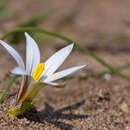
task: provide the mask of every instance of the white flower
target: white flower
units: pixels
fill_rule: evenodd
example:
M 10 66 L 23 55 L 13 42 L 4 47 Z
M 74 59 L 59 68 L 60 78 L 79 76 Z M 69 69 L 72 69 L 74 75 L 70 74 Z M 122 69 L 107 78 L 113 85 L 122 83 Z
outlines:
M 83 65 L 74 67 L 64 70 L 60 72 L 56 72 L 57 68 L 58 69 L 68 56 L 72 50 L 74 44 L 69 45 L 65 47 L 57 52 L 52 56 L 44 63 L 40 63 L 40 53 L 39 48 L 36 43 L 29 35 L 30 34 L 25 33 L 26 41 L 26 68 L 23 61 L 23 60 L 19 54 L 16 50 L 6 43 L 4 41 L 0 40 L 0 44 L 10 53 L 17 63 L 19 65 L 11 71 L 13 74 L 18 75 L 24 75 L 24 76 L 21 87 L 20 86 L 19 92 L 17 96 L 17 104 L 22 104 L 25 100 L 29 99 L 26 97 L 29 97 L 28 95 L 34 91 L 38 91 L 41 87 L 38 88 L 36 85 L 41 86 L 41 82 L 43 86 L 44 85 L 47 84 L 49 85 L 56 86 L 60 84 L 53 82 L 54 81 L 62 78 L 86 66 L 87 65 Z M 38 92 L 35 92 L 35 94 L 31 96 L 32 99 L 36 94 Z M 24 89 L 24 93 L 23 95 L 23 91 Z M 21 98 L 22 100 L 20 103 Z M 36 90 L 37 87 L 38 89 Z M 22 94 L 22 98 L 21 97 Z

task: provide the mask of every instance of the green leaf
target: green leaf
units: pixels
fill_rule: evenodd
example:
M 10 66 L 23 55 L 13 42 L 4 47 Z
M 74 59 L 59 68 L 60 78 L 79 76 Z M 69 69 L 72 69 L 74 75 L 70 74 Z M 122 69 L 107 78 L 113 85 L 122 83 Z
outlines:
M 38 25 L 40 23 L 47 19 L 50 14 L 50 11 L 46 12 L 43 12 L 39 15 L 34 17 L 20 25 L 20 27 L 34 27 Z M 24 38 L 23 32 L 17 32 L 13 34 L 10 42 L 13 44 L 16 44 L 23 40 Z
M 2 101 L 4 96 L 5 96 L 6 93 L 14 82 L 17 78 L 19 76 L 15 76 L 11 78 L 8 82 L 7 86 L 5 86 L 5 88 L 4 93 L 3 91 L 0 95 L 0 103 Z
M 28 101 L 21 106 L 17 106 L 9 109 L 8 112 L 10 115 L 17 116 L 21 115 L 26 111 L 30 109 L 33 105 L 39 102 L 40 102 L 41 99 L 36 99 L 32 101 Z

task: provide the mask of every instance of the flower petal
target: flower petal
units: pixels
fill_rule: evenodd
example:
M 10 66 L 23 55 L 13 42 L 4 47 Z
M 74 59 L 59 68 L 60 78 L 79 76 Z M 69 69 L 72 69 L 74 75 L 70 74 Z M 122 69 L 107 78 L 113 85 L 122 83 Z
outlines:
M 47 81 L 49 82 L 43 81 L 42 83 L 52 86 L 59 86 L 59 84 L 58 83 Z
M 4 47 L 15 60 L 19 66 L 20 67 L 23 69 L 25 69 L 24 63 L 23 60 L 19 54 L 16 50 L 6 43 L 4 41 L 0 40 L 0 44 Z
M 47 77 L 45 76 L 48 76 L 52 74 L 58 69 L 68 56 L 72 50 L 74 44 L 70 44 L 72 45 L 69 45 L 63 48 L 57 52 L 52 56 L 45 62 L 45 72 L 44 70 L 42 74 L 41 77 L 43 76 Z
M 12 71 L 11 69 L 11 73 L 15 74 L 16 75 L 28 75 L 26 71 L 23 69 L 19 67 L 14 68 Z
M 39 48 L 36 43 L 31 37 L 28 33 L 25 33 L 26 41 L 26 71 L 31 75 L 33 75 L 33 73 L 35 69 L 40 62 L 40 53 Z
M 45 82 L 54 81 L 60 79 L 73 73 L 85 67 L 87 65 L 80 65 L 82 66 L 78 66 L 67 69 L 60 72 L 55 73 L 52 75 L 47 77 L 47 79 L 45 79 Z
M 64 88 L 65 86 L 65 84 L 60 84 L 53 82 L 42 82 L 43 84 L 55 87 L 56 88 Z

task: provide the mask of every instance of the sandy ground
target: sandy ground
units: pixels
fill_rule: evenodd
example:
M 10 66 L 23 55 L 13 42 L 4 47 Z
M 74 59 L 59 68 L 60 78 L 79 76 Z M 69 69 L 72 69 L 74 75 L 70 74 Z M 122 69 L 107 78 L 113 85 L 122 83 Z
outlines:
M 5 98 L 3 103 L 0 104 L 0 129 L 3 130 L 42 130 L 110 130 L 130 130 L 130 114 L 123 112 L 120 108 L 120 104 L 125 103 L 130 109 L 130 85 L 128 81 L 122 79 L 116 75 L 111 75 L 111 79 L 107 80 L 103 77 L 95 78 L 97 77 L 80 78 L 91 72 L 98 72 L 104 70 L 105 68 L 89 56 L 82 53 L 75 47 L 72 53 L 60 69 L 62 69 L 76 65 L 84 64 L 88 63 L 89 65 L 85 69 L 80 71 L 75 74 L 73 79 L 60 82 L 66 82 L 66 87 L 61 89 L 53 88 L 48 86 L 42 89 L 39 93 L 38 97 L 43 97 L 43 101 L 36 105 L 36 110 L 34 109 L 18 118 L 8 115 L 7 111 L 10 107 L 13 99 L 17 91 L 17 89 L 20 83 L 20 78 L 13 85 Z M 129 39 L 130 29 L 128 26 L 130 19 L 130 7 L 129 9 L 130 1 L 128 0 L 111 0 L 107 1 L 101 0 L 72 0 L 69 2 L 59 0 L 55 1 L 50 0 L 46 1 L 40 0 L 18 0 L 13 0 L 8 3 L 7 7 L 14 12 L 14 16 L 10 19 L 1 21 L 1 29 L 0 33 L 1 37 L 5 31 L 9 31 L 33 16 L 38 14 L 43 11 L 52 10 L 52 15 L 44 22 L 37 26 L 42 28 L 54 31 L 61 32 L 72 39 L 79 42 L 85 46 L 90 48 L 96 54 L 114 66 L 118 66 L 126 64 L 130 62 L 130 37 Z M 1 46 L 0 48 L 0 54 L 1 58 L 0 67 L 0 91 L 2 91 L 8 80 L 12 76 L 7 72 L 17 65 L 12 58 L 7 53 Z M 59 49 L 66 45 L 66 43 L 58 39 L 52 39 L 46 43 L 48 44 L 39 44 L 41 52 L 41 59 L 44 61 Z M 25 56 L 25 44 L 19 44 L 14 47 L 20 52 L 23 57 Z M 129 75 L 130 70 L 128 69 L 122 72 Z

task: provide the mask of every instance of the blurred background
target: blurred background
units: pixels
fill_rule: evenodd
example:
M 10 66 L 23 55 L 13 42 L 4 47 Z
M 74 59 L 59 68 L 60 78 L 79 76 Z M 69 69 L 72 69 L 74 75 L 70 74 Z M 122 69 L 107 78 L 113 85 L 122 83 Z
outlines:
M 18 27 L 37 27 L 64 34 L 73 40 L 78 42 L 94 52 L 95 52 L 109 63 L 116 66 L 124 64 L 130 62 L 129 54 L 130 44 L 130 22 L 129 7 L 130 1 L 128 0 L 123 1 L 119 0 L 111 0 L 107 1 L 101 0 L 71 0 L 71 2 L 67 2 L 64 0 L 59 0 L 55 1 L 51 0 L 26 0 L 0 0 L 0 36 L 9 31 Z M 33 37 L 40 43 L 40 46 L 54 46 L 58 49 L 65 45 L 64 41 L 57 39 L 52 38 L 42 34 L 32 33 Z M 88 67 L 92 68 L 90 69 L 99 70 L 103 68 L 97 62 L 95 68 L 95 60 L 87 58 L 81 60 L 80 61 L 81 57 L 77 62 L 82 62 L 84 61 L 90 64 Z M 19 33 L 11 37 L 9 41 L 12 44 L 17 44 L 21 43 L 24 38 L 23 33 Z M 44 52 L 46 50 L 42 49 L 44 50 L 42 54 L 45 55 Z M 47 44 L 53 42 L 53 44 Z M 18 47 L 19 50 L 22 47 Z M 47 47 L 51 49 L 53 48 Z M 82 56 L 85 57 L 87 56 Z
M 50 31 L 59 33 L 63 34 L 73 40 L 78 42 L 86 48 L 87 48 L 103 59 L 108 63 L 114 67 L 119 67 L 123 65 L 127 65 L 130 61 L 130 0 L 69 0 L 71 1 L 63 0 L 0 0 L 0 37 L 2 37 L 5 33 L 18 27 L 36 27 Z M 82 52 L 75 46 L 74 50 L 63 66 L 60 68 L 62 69 L 76 65 L 85 64 L 90 64 L 86 68 L 73 76 L 78 78 L 69 81 L 67 86 L 64 91 L 60 90 L 44 89 L 46 100 L 50 103 L 56 108 L 58 108 L 63 105 L 68 104 L 74 103 L 82 99 L 87 99 L 86 105 L 87 109 L 85 106 L 75 111 L 78 113 L 89 113 L 90 115 L 94 115 L 95 111 L 100 114 L 98 116 L 100 120 L 99 122 L 91 119 L 92 122 L 90 124 L 96 122 L 98 128 L 101 130 L 103 127 L 99 128 L 100 125 L 98 123 L 104 124 L 107 122 L 106 128 L 114 129 L 119 127 L 122 129 L 128 128 L 130 122 L 128 118 L 124 118 L 124 116 L 122 120 L 122 115 L 119 114 L 120 110 L 120 104 L 125 103 L 128 107 L 130 104 L 130 86 L 128 81 L 123 79 L 116 75 L 103 75 L 101 78 L 89 77 L 88 74 L 93 73 L 99 73 L 107 69 L 94 59 L 88 55 Z M 68 44 L 64 41 L 57 38 L 53 38 L 43 34 L 39 34 L 31 31 L 30 33 L 32 37 L 36 40 L 39 45 L 41 52 L 41 60 L 44 61 L 49 57 L 55 52 Z M 7 84 L 7 74 L 9 70 L 13 68 L 16 64 L 14 60 L 9 55 L 1 46 L 0 48 L 0 69 L 1 73 L 0 77 L 1 85 L 3 86 Z M 17 33 L 5 40 L 6 41 L 14 46 L 20 53 L 25 58 L 25 39 L 23 33 Z M 117 116 L 111 120 L 119 119 L 117 125 L 111 124 L 108 117 L 113 116 L 113 112 Z M 121 71 L 129 76 L 130 76 L 130 69 L 125 69 Z M 104 114 L 105 119 L 101 120 L 102 114 Z M 76 128 L 80 127 L 76 121 Z M 89 121 L 84 123 L 89 126 Z M 105 113 L 101 113 L 103 109 Z M 106 117 L 109 120 L 105 121 Z M 41 96 L 43 92 L 40 92 Z M 41 103 L 42 106 L 45 103 Z M 79 91 L 79 87 L 81 88 Z M 52 96 L 56 98 L 50 97 Z M 75 122 L 71 122 L 72 124 Z
M 95 52 L 100 56 L 106 60 L 111 64 L 116 65 L 124 64 L 130 61 L 128 57 L 130 46 L 130 17 L 129 13 L 130 7 L 129 9 L 130 0 L 121 1 L 123 0 L 111 0 L 107 1 L 101 0 L 71 0 L 69 3 L 64 0 L 59 0 L 55 1 L 51 0 L 21 0 L 0 0 L 0 35 L 1 37 L 4 33 L 16 28 L 17 27 L 37 27 L 64 34 L 73 40 L 79 42 L 86 47 L 91 50 Z M 37 34 L 33 34 L 35 39 L 39 42 L 44 43 L 40 46 L 53 42 L 54 48 L 59 48 L 63 46 L 64 42 L 58 39 L 53 39 L 45 35 Z M 15 34 L 14 37 L 10 38 L 10 43 L 15 44 L 19 44 L 24 38 L 22 32 L 21 36 Z M 95 61 L 91 61 L 90 62 L 88 58 L 87 61 L 92 65 L 88 65 L 95 70 L 96 68 L 100 69 L 100 64 L 98 68 L 98 62 L 97 67 L 93 67 Z M 117 55 L 114 58 L 113 55 Z M 80 60 L 83 61 L 85 60 Z
M 128 41 L 130 37 L 128 37 L 130 32 L 129 29 L 130 20 L 129 11 L 129 0 L 122 1 L 120 0 L 111 0 L 107 1 L 101 0 L 100 1 L 96 0 L 72 0 L 69 2 L 64 1 L 66 0 L 59 0 L 55 1 L 51 0 L 28 0 L 26 1 L 22 0 L 16 1 L 18 0 L 1 0 L 0 5 L 1 10 L 0 15 L 1 25 L 1 32 L 10 30 L 28 21 L 34 17 L 44 13 L 48 13 L 48 18 L 42 22 L 42 19 L 39 25 L 38 23 L 38 27 L 45 28 L 51 30 L 58 30 L 62 31 L 66 34 L 71 35 L 69 36 L 76 39 L 74 40 L 80 40 L 80 42 L 93 43 L 97 43 L 100 39 L 100 44 L 104 42 L 106 43 L 110 43 L 111 39 L 114 43 L 120 42 L 119 41 L 124 39 L 124 43 L 130 42 Z M 118 41 L 113 41 L 113 40 L 117 40 Z

